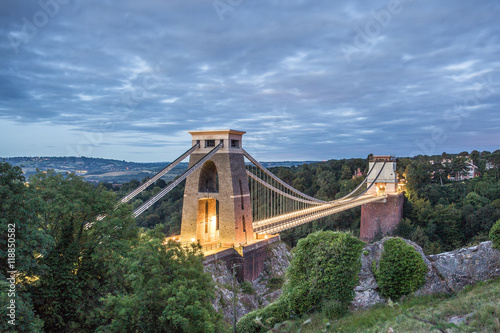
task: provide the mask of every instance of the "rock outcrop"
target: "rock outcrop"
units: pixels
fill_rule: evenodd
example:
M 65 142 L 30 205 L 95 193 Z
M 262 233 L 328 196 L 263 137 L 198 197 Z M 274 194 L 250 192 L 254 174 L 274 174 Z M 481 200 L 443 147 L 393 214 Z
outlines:
M 272 278 L 279 278 L 283 277 L 286 269 L 290 263 L 290 254 L 284 243 L 280 242 L 269 246 L 267 258 L 264 264 L 264 269 L 259 278 L 252 282 L 251 286 L 237 283 L 235 288 L 236 296 L 236 315 L 237 319 L 254 310 L 264 307 L 278 298 L 281 293 L 281 289 L 269 288 L 268 283 Z M 205 265 L 205 271 L 211 274 L 213 280 L 216 285 L 216 297 L 212 303 L 216 311 L 222 314 L 227 322 L 232 322 L 233 318 L 233 278 L 232 273 L 226 266 L 224 262 L 217 260 L 212 263 Z
M 500 276 L 500 251 L 492 248 L 492 242 L 488 241 L 475 246 L 435 255 L 428 256 L 428 258 L 439 275 L 446 288 L 451 291 L 457 291 L 468 285 L 498 277 Z M 425 294 L 425 286 L 421 290 Z
M 439 254 L 435 255 L 425 256 L 420 246 L 409 240 L 405 240 L 406 243 L 414 247 L 416 251 L 421 254 L 428 269 L 425 284 L 413 294 L 418 295 L 428 295 L 438 293 L 457 291 L 468 285 L 498 277 L 500 276 L 500 251 L 496 250 L 491 247 L 491 242 L 484 242 L 476 246 Z M 378 265 L 383 248 L 383 243 L 389 238 L 387 237 L 376 243 L 366 245 L 362 253 L 362 267 L 359 276 L 359 284 L 355 288 L 355 298 L 352 304 L 353 308 L 366 308 L 376 304 L 385 302 L 385 299 L 380 295 L 377 283 L 373 274 L 372 267 L 373 261 Z
M 427 295 L 439 293 L 447 293 L 457 291 L 468 285 L 498 277 L 500 277 L 500 251 L 493 249 L 490 242 L 484 242 L 476 246 L 434 255 L 425 256 L 420 246 L 410 240 L 403 240 L 408 244 L 412 246 L 421 254 L 428 269 L 425 284 L 413 294 L 418 295 Z M 237 319 L 252 311 L 266 306 L 278 298 L 281 293 L 281 289 L 268 283 L 273 279 L 282 280 L 291 258 L 285 244 L 280 242 L 268 247 L 268 255 L 264 265 L 264 271 L 250 286 L 236 283 L 236 315 Z M 366 308 L 386 301 L 380 294 L 379 288 L 372 270 L 373 261 L 378 265 L 383 249 L 383 243 L 390 237 L 387 237 L 378 242 L 366 245 L 361 254 L 362 267 L 359 276 L 359 283 L 355 288 L 355 297 L 352 303 L 352 309 Z M 205 266 L 205 271 L 211 274 L 216 286 L 217 295 L 213 303 L 215 309 L 224 315 L 226 321 L 232 322 L 233 314 L 233 278 L 223 261 L 216 261 Z

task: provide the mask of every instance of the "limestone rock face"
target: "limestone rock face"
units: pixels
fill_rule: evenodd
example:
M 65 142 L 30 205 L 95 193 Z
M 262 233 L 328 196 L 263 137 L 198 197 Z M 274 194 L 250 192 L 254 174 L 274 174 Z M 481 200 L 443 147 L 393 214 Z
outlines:
M 267 287 L 268 282 L 270 278 L 283 276 L 286 269 L 290 263 L 290 254 L 285 244 L 281 243 L 276 243 L 269 247 L 269 251 L 264 265 L 264 269 L 259 278 L 252 282 L 252 286 L 255 292 L 252 294 L 244 293 L 239 283 L 236 284 L 236 314 L 237 320 L 246 314 L 256 309 L 264 307 L 278 298 L 281 293 L 281 289 L 272 290 Z M 232 273 L 222 261 L 215 261 L 205 266 L 205 271 L 211 275 L 213 280 L 216 285 L 216 296 L 212 303 L 216 311 L 223 314 L 226 321 L 232 323 L 233 317 L 233 280 Z
M 491 242 L 484 242 L 476 246 L 439 254 L 435 255 L 425 256 L 420 246 L 413 242 L 408 240 L 403 240 L 408 244 L 414 247 L 416 251 L 421 254 L 428 269 L 425 284 L 413 294 L 418 295 L 428 295 L 438 293 L 457 291 L 468 285 L 487 280 L 500 276 L 500 251 L 496 250 L 491 247 Z M 372 269 L 373 261 L 378 266 L 379 261 L 383 250 L 383 243 L 390 237 L 386 237 L 378 242 L 366 245 L 361 258 L 362 266 L 359 276 L 359 284 L 355 288 L 355 297 L 352 303 L 353 309 L 362 308 L 366 308 L 376 304 L 385 302 L 385 300 L 380 294 Z
M 500 276 L 500 251 L 493 249 L 490 242 L 484 242 L 476 246 L 430 256 L 425 256 L 420 246 L 410 240 L 403 240 L 408 244 L 412 246 L 421 254 L 428 269 L 425 284 L 413 294 L 418 295 L 428 295 L 438 293 L 447 293 L 457 291 L 468 285 L 487 280 Z M 236 284 L 236 313 L 237 319 L 252 311 L 266 306 L 276 300 L 281 295 L 281 289 L 271 290 L 267 285 L 270 278 L 284 276 L 286 269 L 290 263 L 291 256 L 284 243 L 278 243 L 269 248 L 268 256 L 265 262 L 263 273 L 252 284 L 255 294 L 244 294 L 240 284 Z M 383 243 L 390 238 L 387 237 L 378 242 L 366 245 L 361 254 L 362 267 L 359 276 L 359 283 L 354 289 L 355 297 L 352 303 L 352 309 L 366 308 L 386 301 L 380 294 L 379 288 L 372 270 L 372 264 L 378 265 L 383 249 Z M 232 274 L 223 262 L 217 261 L 205 266 L 205 271 L 211 274 L 216 286 L 216 297 L 213 302 L 214 307 L 217 311 L 222 313 L 228 322 L 232 322 L 233 314 L 233 283 Z
M 500 251 L 493 249 L 491 241 L 483 242 L 476 246 L 461 249 L 449 252 L 428 256 L 433 266 L 438 271 L 446 286 L 451 291 L 457 291 L 468 285 L 498 277 L 500 276 Z

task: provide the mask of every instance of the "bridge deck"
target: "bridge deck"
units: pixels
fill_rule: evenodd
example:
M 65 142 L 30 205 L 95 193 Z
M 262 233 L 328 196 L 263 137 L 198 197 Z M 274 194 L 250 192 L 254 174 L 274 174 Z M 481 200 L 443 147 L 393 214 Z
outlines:
M 332 204 L 326 204 L 291 213 L 278 216 L 264 220 L 253 222 L 253 231 L 258 234 L 274 234 L 312 221 L 336 213 L 369 203 L 386 200 L 387 196 L 381 196 L 365 195 L 356 199 L 343 201 Z

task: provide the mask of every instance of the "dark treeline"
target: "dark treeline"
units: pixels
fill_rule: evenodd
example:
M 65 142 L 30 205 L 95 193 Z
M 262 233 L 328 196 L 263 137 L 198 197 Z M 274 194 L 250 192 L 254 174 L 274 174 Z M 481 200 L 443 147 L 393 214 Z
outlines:
M 500 149 L 492 153 L 474 151 L 470 153 L 464 152 L 453 155 L 444 153 L 440 155 L 430 156 L 418 156 L 412 159 L 404 158 L 398 161 L 398 173 L 401 178 L 406 180 L 406 195 L 403 220 L 400 224 L 397 231 L 397 235 L 413 240 L 422 247 L 427 254 L 452 250 L 462 246 L 475 244 L 482 241 L 488 240 L 488 233 L 493 225 L 500 217 Z M 468 170 L 467 163 L 473 163 L 477 168 L 476 176 L 472 179 L 458 181 L 452 179 L 461 174 L 466 174 Z

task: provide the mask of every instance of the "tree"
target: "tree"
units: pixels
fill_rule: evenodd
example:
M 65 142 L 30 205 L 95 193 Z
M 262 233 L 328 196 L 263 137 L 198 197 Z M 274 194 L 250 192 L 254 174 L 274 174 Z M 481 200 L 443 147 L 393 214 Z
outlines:
M 41 332 L 43 323 L 33 310 L 32 299 L 28 289 L 35 279 L 40 267 L 34 256 L 42 253 L 43 244 L 47 241 L 43 234 L 30 222 L 37 211 L 36 203 L 31 200 L 30 196 L 32 189 L 26 186 L 24 177 L 21 168 L 12 166 L 7 163 L 0 162 L 0 224 L 1 228 L 0 237 L 0 315 L 2 319 L 0 323 L 0 332 L 10 332 L 14 327 L 16 332 Z M 6 279 L 13 277 L 8 271 L 17 271 L 15 279 L 15 297 L 9 290 L 10 285 Z M 10 304 L 11 300 L 15 301 L 15 318 L 7 316 L 7 304 Z M 7 322 L 11 319 L 15 319 L 15 327 Z M 14 262 L 10 261 L 11 267 L 7 258 L 14 258 Z M 8 243 L 8 237 L 14 241 Z
M 109 292 L 120 289 L 120 267 L 116 265 L 117 259 L 126 254 L 137 235 L 137 230 L 128 205 L 122 205 L 114 211 L 117 198 L 114 194 L 101 187 L 96 188 L 74 174 L 64 175 L 50 171 L 46 173 L 40 173 L 30 178 L 30 187 L 34 188 L 33 197 L 39 204 L 39 213 L 29 221 L 44 233 L 48 239 L 37 260 L 41 268 L 38 273 L 39 279 L 31 288 L 35 310 L 44 321 L 45 331 L 73 332 L 94 330 L 100 323 L 100 311 L 103 305 L 99 298 Z M 109 214 L 101 222 L 94 219 L 100 214 Z M 88 223 L 93 223 L 90 228 Z
M 450 173 L 454 175 L 456 177 L 465 173 L 468 169 L 466 162 L 464 157 L 458 157 L 454 159 L 453 159 L 449 167 L 450 167 Z
M 478 166 L 480 158 L 480 152 L 478 150 L 474 150 L 470 152 L 470 157 L 473 163 L 477 166 Z
M 194 244 L 186 248 L 175 242 L 164 243 L 165 236 L 162 232 L 163 226 L 158 224 L 155 229 L 147 231 L 142 235 L 140 244 L 132 250 L 130 254 L 122 259 L 121 263 L 125 270 L 125 280 L 128 287 L 126 291 L 118 294 L 109 295 L 105 298 L 107 322 L 97 330 L 100 332 L 214 332 L 217 327 L 216 323 L 218 318 L 210 302 L 214 294 L 214 288 L 210 276 L 203 271 L 201 246 Z
M 350 167 L 346 164 L 345 163 L 342 167 L 340 179 L 344 179 L 344 180 L 353 178 L 352 177 L 352 171 Z
M 423 186 L 429 184 L 431 179 L 429 171 L 429 165 L 425 162 L 414 161 L 413 163 L 408 165 L 405 172 L 407 183 L 406 189 L 409 195 L 418 197 L 419 191 Z

